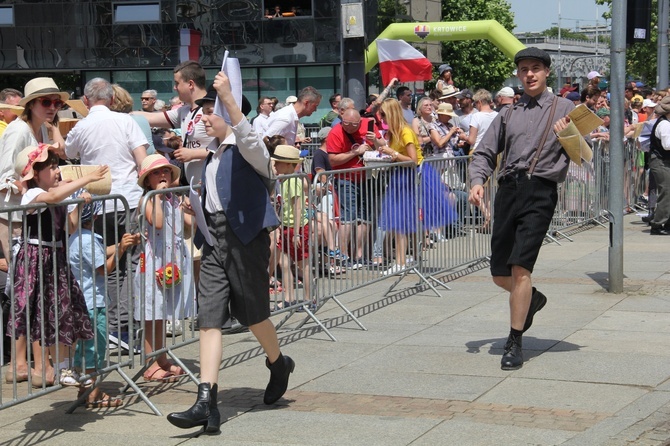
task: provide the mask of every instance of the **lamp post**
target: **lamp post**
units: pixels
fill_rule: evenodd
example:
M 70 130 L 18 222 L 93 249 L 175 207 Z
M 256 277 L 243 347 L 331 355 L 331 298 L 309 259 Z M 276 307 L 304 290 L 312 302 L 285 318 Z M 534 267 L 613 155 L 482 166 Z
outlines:
M 561 1 L 559 0 L 558 3 L 558 66 L 556 71 L 557 73 L 557 88 L 560 89 L 563 84 L 562 80 L 561 65 L 562 60 L 561 51 Z

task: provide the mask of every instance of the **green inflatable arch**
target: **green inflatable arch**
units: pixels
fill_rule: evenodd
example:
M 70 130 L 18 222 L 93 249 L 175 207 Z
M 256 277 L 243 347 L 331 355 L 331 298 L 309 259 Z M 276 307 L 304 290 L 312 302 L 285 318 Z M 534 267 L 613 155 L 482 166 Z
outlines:
M 444 41 L 463 40 L 487 39 L 509 57 L 513 58 L 516 53 L 525 47 L 518 39 L 495 20 L 486 20 L 482 21 L 444 22 L 409 23 L 399 23 L 388 26 L 377 38 L 396 39 L 401 39 L 407 42 Z M 365 73 L 369 72 L 378 62 L 377 44 L 375 40 L 369 46 L 366 53 Z

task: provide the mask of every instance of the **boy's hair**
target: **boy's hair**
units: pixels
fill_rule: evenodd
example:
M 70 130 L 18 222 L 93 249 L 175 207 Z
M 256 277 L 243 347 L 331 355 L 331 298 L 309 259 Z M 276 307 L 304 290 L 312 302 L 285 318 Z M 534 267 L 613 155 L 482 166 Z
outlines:
M 178 64 L 174 69 L 174 73 L 180 73 L 181 77 L 183 81 L 187 82 L 192 80 L 198 88 L 206 89 L 206 75 L 205 71 L 199 63 L 195 61 L 189 60 Z
M 286 138 L 280 135 L 274 135 L 270 137 L 269 136 L 266 146 L 270 154 L 271 155 L 275 154 L 274 153 L 275 148 L 279 145 L 287 144 L 286 143 Z
M 60 157 L 53 151 L 49 150 L 48 155 L 46 160 L 42 162 L 36 162 L 32 167 L 35 173 L 35 174 L 27 183 L 29 188 L 39 187 L 36 180 L 39 172 L 45 169 L 59 164 Z

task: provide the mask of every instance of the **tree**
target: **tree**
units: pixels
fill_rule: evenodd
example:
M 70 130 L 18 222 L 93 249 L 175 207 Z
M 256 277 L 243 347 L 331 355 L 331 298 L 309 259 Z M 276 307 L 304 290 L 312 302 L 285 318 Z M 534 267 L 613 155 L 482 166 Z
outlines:
M 586 40 L 590 40 L 588 36 L 583 33 L 575 32 L 565 28 L 561 28 L 561 38 L 563 39 Z M 548 37 L 558 37 L 558 27 L 553 27 L 542 32 L 542 34 Z
M 651 33 L 649 42 L 638 42 L 627 47 L 626 54 L 626 73 L 628 78 L 641 80 L 646 84 L 655 83 L 657 72 L 657 43 L 658 31 L 657 27 L 658 23 L 658 4 L 657 0 L 652 0 L 651 11 Z M 610 10 L 602 15 L 605 19 L 611 19 L 611 0 L 596 0 L 597 5 L 610 5 Z
M 492 91 L 497 90 L 512 73 L 515 68 L 513 62 L 488 40 L 443 41 L 442 48 L 442 55 L 443 61 L 450 64 L 453 69 L 455 83 L 461 88 L 468 87 L 473 89 L 482 88 Z M 461 21 L 496 20 L 506 29 L 511 32 L 514 27 L 514 16 L 507 1 L 503 0 L 442 0 L 442 21 Z

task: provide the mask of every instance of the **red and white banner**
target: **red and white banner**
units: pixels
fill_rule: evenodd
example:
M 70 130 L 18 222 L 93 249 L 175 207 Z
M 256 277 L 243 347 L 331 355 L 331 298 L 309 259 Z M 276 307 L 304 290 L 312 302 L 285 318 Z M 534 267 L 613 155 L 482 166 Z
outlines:
M 393 78 L 398 78 L 399 82 L 423 81 L 432 79 L 432 64 L 423 54 L 403 40 L 377 39 L 377 48 L 381 75 L 383 84 L 388 85 Z
M 199 61 L 200 57 L 200 45 L 202 34 L 200 31 L 192 29 L 182 28 L 180 30 L 180 62 L 184 62 L 190 60 Z

